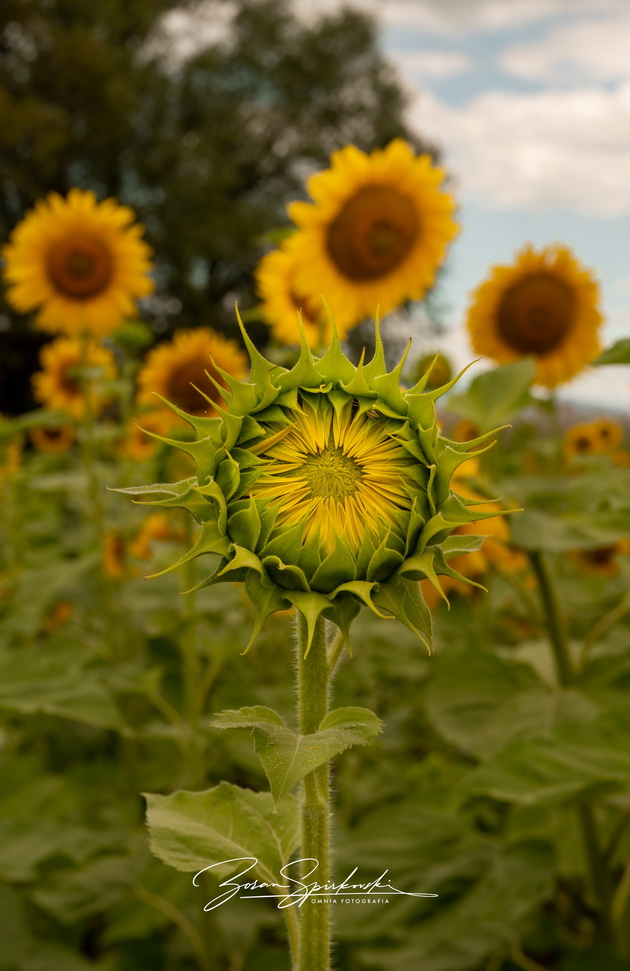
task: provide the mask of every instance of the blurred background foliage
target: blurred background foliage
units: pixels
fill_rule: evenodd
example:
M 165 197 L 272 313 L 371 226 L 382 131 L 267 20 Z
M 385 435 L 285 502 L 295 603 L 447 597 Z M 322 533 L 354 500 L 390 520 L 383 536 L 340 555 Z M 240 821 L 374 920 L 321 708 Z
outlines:
M 418 148 L 424 148 L 403 121 L 405 96 L 394 69 L 378 51 L 376 25 L 365 15 L 351 8 L 304 20 L 296 15 L 288 0 L 206 0 L 202 3 L 177 3 L 166 0 L 104 0 L 96 5 L 79 0 L 3 0 L 0 13 L 0 234 L 3 239 L 40 197 L 53 190 L 65 195 L 72 186 L 91 188 L 100 199 L 112 195 L 135 209 L 155 250 L 158 294 L 145 309 L 157 334 L 208 323 L 217 330 L 233 331 L 233 305 L 237 296 L 244 308 L 255 305 L 252 274 L 271 228 L 288 223 L 284 208 L 288 200 L 304 196 L 304 177 L 327 163 L 331 152 L 350 142 L 367 151 L 400 135 Z M 24 320 L 11 320 L 5 309 L 0 336 L 1 411 L 15 415 L 29 402 L 26 374 L 34 370 L 41 336 L 29 332 Z M 174 19 L 202 9 L 207 33 L 191 28 L 194 44 L 175 44 Z M 254 337 L 264 341 L 264 324 L 253 324 Z M 230 31 L 219 29 L 229 12 Z

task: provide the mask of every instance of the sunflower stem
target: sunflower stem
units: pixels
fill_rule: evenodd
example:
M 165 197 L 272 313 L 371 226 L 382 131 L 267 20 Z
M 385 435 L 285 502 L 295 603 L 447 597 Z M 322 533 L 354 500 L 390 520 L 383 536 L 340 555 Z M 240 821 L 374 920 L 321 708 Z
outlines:
M 82 419 L 83 433 L 81 440 L 81 453 L 88 485 L 88 495 L 100 557 L 99 572 L 99 588 L 106 642 L 111 657 L 115 658 L 118 654 L 118 644 L 115 626 L 115 617 L 109 577 L 106 570 L 103 559 L 105 535 L 105 521 L 101 493 L 101 487 L 96 468 L 94 431 L 95 419 L 92 396 L 92 381 L 88 375 L 90 335 L 85 331 L 81 334 L 80 377 L 84 401 L 84 410 Z
M 611 876 L 604 853 L 600 843 L 594 806 L 588 802 L 583 802 L 577 807 L 578 817 L 587 864 L 590 872 L 592 889 L 599 905 L 599 923 L 602 937 L 614 945 L 615 933 L 611 910 L 613 897 L 613 890 Z M 538 580 L 550 643 L 555 657 L 559 680 L 562 687 L 568 687 L 573 683 L 575 674 L 570 654 L 566 629 L 561 617 L 559 596 L 553 576 L 544 553 L 537 551 L 529 554 L 532 565 Z
M 301 785 L 301 834 L 302 882 L 308 884 L 315 880 L 322 886 L 331 880 L 330 828 L 330 792 L 329 767 L 327 763 L 307 775 Z M 329 671 L 324 620 L 317 621 L 310 649 L 306 655 L 307 634 L 305 622 L 300 614 L 297 625 L 298 729 L 302 735 L 315 733 L 328 712 L 329 700 Z M 330 971 L 331 906 L 325 896 L 307 899 L 303 907 L 300 924 L 300 941 L 298 961 L 294 971 Z

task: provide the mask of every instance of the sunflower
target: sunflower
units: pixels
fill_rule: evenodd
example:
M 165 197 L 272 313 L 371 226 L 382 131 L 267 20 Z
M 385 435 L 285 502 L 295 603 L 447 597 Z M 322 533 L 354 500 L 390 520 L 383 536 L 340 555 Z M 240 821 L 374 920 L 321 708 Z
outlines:
M 295 277 L 300 264 L 295 257 L 291 239 L 280 248 L 267 253 L 261 260 L 256 271 L 257 290 L 262 302 L 262 313 L 275 338 L 282 343 L 300 345 L 298 314 L 300 315 L 310 348 L 326 345 L 330 341 L 331 329 L 330 322 L 321 296 L 301 296 L 295 288 Z M 339 336 L 343 338 L 356 321 L 344 315 L 343 308 L 331 306 Z
M 148 504 L 188 509 L 200 527 L 197 542 L 170 570 L 200 556 L 213 555 L 213 573 L 199 584 L 242 581 L 257 613 L 251 644 L 269 615 L 295 606 L 306 624 L 304 648 L 306 654 L 324 617 L 337 626 L 347 641 L 351 622 L 363 604 L 380 617 L 400 619 L 429 647 L 431 618 L 422 600 L 418 581 L 427 576 L 439 589 L 439 574 L 465 580 L 446 563 L 446 555 L 461 549 L 461 541 L 444 546 L 458 526 L 498 515 L 475 508 L 450 490 L 451 475 L 469 458 L 470 445 L 447 442 L 437 431 L 435 401 L 449 386 L 426 393 L 424 378 L 409 390 L 401 390 L 399 380 L 405 358 L 391 371 L 386 370 L 383 346 L 377 328 L 375 352 L 368 364 L 363 355 L 357 367 L 343 354 L 334 327 L 330 345 L 322 358 L 313 357 L 304 336 L 298 361 L 288 370 L 264 359 L 243 329 L 252 369 L 245 383 L 226 375 L 229 391 L 218 417 L 192 415 L 171 404 L 178 416 L 186 418 L 196 437 L 169 441 L 195 463 L 195 473 L 179 481 L 131 488 L 134 498 L 146 494 Z
M 99 412 L 107 403 L 107 397 L 99 388 L 99 382 L 95 379 L 96 371 L 100 374 L 101 380 L 110 381 L 116 376 L 114 358 L 110 351 L 92 340 L 84 349 L 80 340 L 69 337 L 60 337 L 43 347 L 39 358 L 43 369 L 33 375 L 32 381 L 36 400 L 49 408 L 63 410 L 79 420 L 84 414 L 86 406 L 86 395 L 89 393 L 92 412 Z M 80 372 L 83 365 L 90 371 L 89 391 L 83 385 Z
M 331 168 L 310 178 L 307 186 L 314 203 L 293 202 L 288 212 L 300 230 L 290 239 L 296 262 L 295 290 L 302 295 L 313 296 L 320 291 L 334 308 L 342 307 L 353 324 L 372 314 L 380 303 L 384 314 L 408 299 L 420 299 L 431 285 L 457 227 L 452 218 L 454 203 L 451 197 L 439 188 L 445 174 L 433 165 L 429 155 L 416 156 L 404 141 L 396 139 L 385 148 L 366 155 L 354 146 L 348 146 L 333 154 Z
M 164 412 L 153 409 L 137 416 L 136 420 L 129 425 L 125 436 L 120 445 L 120 454 L 136 462 L 145 462 L 154 455 L 157 445 L 156 440 L 146 433 L 151 432 L 159 434 L 165 432 L 165 419 Z
M 598 355 L 601 349 L 598 332 L 603 319 L 598 308 L 599 296 L 598 285 L 590 273 L 578 263 L 569 248 L 561 246 L 548 246 L 537 252 L 529 245 L 519 253 L 511 266 L 495 266 L 489 279 L 482 283 L 473 294 L 467 324 L 475 352 L 491 358 L 500 364 L 506 364 L 528 355 L 534 355 L 537 365 L 536 382 L 550 388 L 569 380 Z
M 129 553 L 137 559 L 146 560 L 150 558 L 153 543 L 163 541 L 182 541 L 186 538 L 183 527 L 172 524 L 168 516 L 164 513 L 156 513 L 148 516 L 142 524 L 136 535 L 129 545 Z
M 138 376 L 138 405 L 156 407 L 156 392 L 189 414 L 200 416 L 215 414 L 214 404 L 223 404 L 223 399 L 215 383 L 226 389 L 228 387 L 222 371 L 238 379 L 244 378 L 248 371 L 246 357 L 235 343 L 222 337 L 209 328 L 178 331 L 172 341 L 164 342 L 149 352 L 144 366 Z M 159 412 L 165 431 L 179 420 L 176 415 L 165 408 Z
M 570 551 L 570 556 L 579 572 L 592 576 L 612 577 L 619 574 L 621 567 L 618 557 L 627 554 L 630 548 L 630 543 L 625 539 L 620 539 L 616 543 L 605 546 L 587 549 L 583 549 Z
M 30 429 L 29 436 L 35 448 L 42 452 L 55 454 L 64 452 L 68 450 L 74 441 L 75 437 L 74 429 L 68 426 L 44 426 L 37 428 Z
M 15 229 L 3 253 L 6 263 L 4 273 L 9 286 L 7 297 L 15 309 L 23 313 L 38 310 L 37 323 L 40 328 L 54 332 L 60 331 L 75 335 L 86 332 L 98 336 L 109 334 L 120 325 L 125 316 L 134 314 L 136 299 L 152 293 L 153 284 L 148 275 L 151 268 L 149 246 L 141 239 L 143 228 L 133 222 L 135 216 L 132 210 L 110 199 L 98 204 L 94 193 L 73 188 L 65 199 L 54 192 L 36 205 Z
M 113 579 L 120 580 L 124 579 L 127 575 L 127 562 L 128 552 L 126 540 L 120 531 L 111 529 L 106 533 L 103 540 L 102 557 L 103 566 L 107 575 Z
M 419 380 L 428 372 L 426 388 L 432 390 L 444 386 L 453 378 L 453 369 L 450 361 L 445 355 L 440 352 L 435 352 L 423 355 L 416 365 L 415 380 Z
M 603 452 L 611 452 L 617 449 L 621 445 L 624 435 L 621 425 L 613 419 L 606 417 L 599 417 L 593 422 L 599 438 Z
M 367 414 L 357 417 L 350 399 L 335 410 L 328 408 L 317 399 L 311 404 L 303 402 L 286 434 L 259 454 L 263 462 L 260 476 L 251 488 L 251 495 L 265 504 L 278 505 L 274 528 L 279 534 L 303 525 L 303 544 L 314 543 L 329 555 L 339 543 L 344 543 L 352 555 L 359 555 L 366 533 L 376 549 L 387 532 L 393 545 L 395 532 L 403 538 L 410 514 L 414 489 L 414 459 L 393 436 L 379 416 Z M 282 431 L 271 426 L 272 441 Z

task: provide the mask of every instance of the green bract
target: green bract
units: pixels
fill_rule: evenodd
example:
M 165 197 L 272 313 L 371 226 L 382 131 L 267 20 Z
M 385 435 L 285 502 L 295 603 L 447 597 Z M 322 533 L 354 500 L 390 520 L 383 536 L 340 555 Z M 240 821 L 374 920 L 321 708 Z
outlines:
M 229 391 L 216 384 L 226 404 L 217 417 L 191 416 L 166 401 L 170 408 L 191 425 L 195 441 L 179 441 L 153 436 L 193 456 L 198 474 L 180 482 L 142 486 L 122 491 L 150 496 L 149 505 L 187 508 L 201 528 L 196 545 L 168 569 L 174 569 L 201 555 L 214 557 L 213 572 L 194 589 L 221 582 L 242 581 L 258 613 L 249 647 L 271 613 L 294 606 L 306 620 L 308 651 L 317 619 L 322 616 L 339 627 L 347 642 L 351 623 L 363 604 L 381 618 L 397 618 L 430 646 L 431 621 L 417 582 L 426 577 L 441 591 L 438 574 L 465 579 L 447 565 L 448 556 L 477 547 L 482 539 L 450 535 L 461 525 L 497 515 L 496 511 L 479 512 L 479 501 L 456 496 L 449 487 L 452 474 L 488 436 L 459 444 L 440 437 L 436 421 L 435 400 L 453 385 L 454 381 L 426 394 L 427 373 L 408 391 L 398 385 L 404 359 L 388 374 L 377 323 L 375 352 L 372 361 L 354 366 L 342 352 L 336 334 L 323 358 L 314 359 L 303 337 L 299 359 L 291 371 L 268 362 L 255 347 L 240 324 L 252 364 L 249 382 L 240 382 L 220 371 Z

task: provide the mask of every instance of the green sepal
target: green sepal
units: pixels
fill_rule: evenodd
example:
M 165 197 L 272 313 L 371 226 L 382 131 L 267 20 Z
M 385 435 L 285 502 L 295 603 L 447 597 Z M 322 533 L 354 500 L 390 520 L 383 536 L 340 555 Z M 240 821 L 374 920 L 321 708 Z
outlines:
M 331 382 L 333 386 L 340 386 L 353 380 L 356 373 L 356 369 L 344 354 L 341 348 L 335 324 L 329 313 L 331 324 L 331 338 L 329 346 L 324 356 L 315 363 L 315 371 L 324 382 Z
M 339 576 L 348 576 L 350 580 L 355 579 L 355 572 L 356 566 L 354 557 L 344 542 L 338 538 L 332 551 L 321 564 L 312 577 L 310 584 L 312 589 L 321 593 L 329 593 L 337 584 Z
M 216 554 L 222 557 L 227 557 L 230 543 L 227 537 L 219 532 L 215 521 L 211 520 L 202 524 L 199 536 L 194 546 L 172 565 L 157 573 L 149 575 L 149 579 L 162 576 L 182 566 L 201 555 L 208 554 Z
M 315 369 L 315 362 L 307 342 L 302 340 L 300 354 L 298 360 L 292 369 L 282 374 L 276 381 L 277 387 L 283 392 L 305 387 L 317 387 L 321 382 L 321 376 Z
M 240 468 L 230 454 L 221 462 L 216 472 L 215 480 L 222 492 L 226 501 L 230 500 L 238 489 L 240 478 Z
M 398 364 L 391 372 L 375 376 L 373 380 L 373 387 L 378 392 L 379 398 L 383 400 L 391 408 L 398 417 L 406 416 L 408 411 L 408 405 L 403 394 L 400 389 L 400 376 L 410 349 L 411 341 L 409 341 L 406 349 Z
M 239 417 L 243 417 L 249 413 L 258 403 L 258 391 L 254 384 L 237 382 L 233 380 L 230 384 L 231 398 L 229 405 L 229 411 L 233 414 Z M 224 377 L 227 382 L 228 379 L 227 374 L 219 369 L 215 363 L 216 368 Z
M 302 569 L 295 565 L 287 565 L 277 556 L 266 556 L 262 561 L 264 567 L 271 579 L 284 589 L 307 591 L 310 589 L 308 581 Z
M 336 595 L 327 616 L 330 621 L 338 627 L 351 655 L 350 634 L 350 630 L 352 623 L 361 610 L 361 605 L 356 598 L 349 593 L 341 593 Z
M 245 580 L 245 590 L 256 611 L 256 617 L 254 627 L 249 642 L 241 654 L 245 654 L 249 651 L 260 632 L 266 620 L 272 613 L 286 609 L 291 605 L 277 586 L 269 581 L 266 576 L 251 571 Z
M 301 591 L 292 591 L 286 590 L 286 598 L 301 613 L 305 620 L 307 628 L 307 634 L 304 658 L 308 655 L 311 647 L 317 621 L 324 611 L 330 608 L 331 604 L 329 599 L 323 595 L 312 591 L 305 592 Z
M 266 382 L 267 377 L 271 371 L 278 370 L 285 371 L 266 359 L 258 350 L 255 345 L 250 339 L 244 326 L 237 306 L 235 307 L 238 324 L 250 359 L 251 368 L 250 383 L 257 387 L 264 387 Z
M 276 556 L 283 562 L 296 563 L 301 546 L 302 537 L 307 524 L 303 521 L 280 533 L 268 542 L 260 552 L 261 557 Z
M 448 604 L 449 602 L 443 590 L 439 580 L 434 566 L 435 550 L 431 547 L 427 547 L 424 552 L 413 556 L 406 560 L 399 569 L 398 574 L 403 578 L 417 582 L 423 579 L 428 579 L 436 590 L 442 599 Z
M 226 451 L 230 451 L 238 441 L 242 431 L 243 417 L 226 412 L 224 415 L 222 423 L 222 443 Z
M 218 511 L 217 520 L 218 529 L 222 533 L 226 533 L 227 523 L 227 507 L 224 495 L 220 487 L 217 482 L 211 480 L 204 485 L 193 486 L 193 491 L 197 493 L 210 503 L 214 503 Z
M 365 365 L 363 372 L 368 385 L 371 387 L 375 377 L 379 376 L 386 372 L 386 364 L 383 344 L 380 331 L 380 322 L 377 315 L 375 322 L 375 347 L 373 356 L 369 364 Z
M 341 594 L 347 593 L 352 595 L 357 598 L 378 616 L 384 619 L 388 619 L 388 615 L 382 613 L 379 609 L 372 596 L 373 592 L 378 588 L 378 584 L 368 581 L 355 580 L 343 583 L 336 588 L 330 595 L 332 601 Z
M 243 571 L 252 570 L 264 576 L 264 569 L 261 561 L 258 556 L 246 547 L 239 546 L 232 544 L 231 551 L 233 555 L 227 564 L 220 569 L 216 575 L 216 579 L 227 580 L 235 579 L 231 575 L 238 572 L 239 574 Z
M 374 600 L 377 606 L 389 611 L 391 615 L 401 622 L 419 638 L 426 647 L 429 654 L 431 653 L 432 631 L 432 623 L 431 614 L 424 601 L 418 583 L 396 575 L 384 583 L 380 584 L 374 595 Z
M 248 544 L 255 549 L 261 532 L 261 523 L 257 506 L 252 497 L 250 497 L 247 506 L 234 512 L 228 517 L 227 528 L 229 535 L 233 542 L 241 546 Z
M 421 532 L 416 552 L 421 552 L 430 542 L 432 546 L 441 542 L 458 526 L 485 519 L 495 518 L 501 514 L 496 511 L 486 512 L 477 509 L 469 511 L 465 502 L 459 497 L 452 494 L 442 506 L 441 511 L 427 521 Z M 471 503 L 477 506 L 480 501 L 471 499 Z
M 265 380 L 264 389 L 262 397 L 256 406 L 250 411 L 253 414 L 263 411 L 275 402 L 279 394 L 279 390 L 272 381 L 271 374 L 268 374 Z
M 367 571 L 367 578 L 370 583 L 380 582 L 390 576 L 403 561 L 404 557 L 400 552 L 392 548 L 388 545 L 393 538 L 391 529 L 382 540 L 379 546 L 374 552 L 370 560 Z
M 417 427 L 421 427 L 426 429 L 434 426 L 436 415 L 434 402 L 428 395 L 411 392 L 406 392 L 404 396 L 407 404 L 407 414 L 411 422 Z
M 368 383 L 364 367 L 365 348 L 361 353 L 361 357 L 354 376 L 351 381 L 341 385 L 342 389 L 349 395 L 359 397 L 372 398 L 376 398 L 377 394 L 374 390 Z

